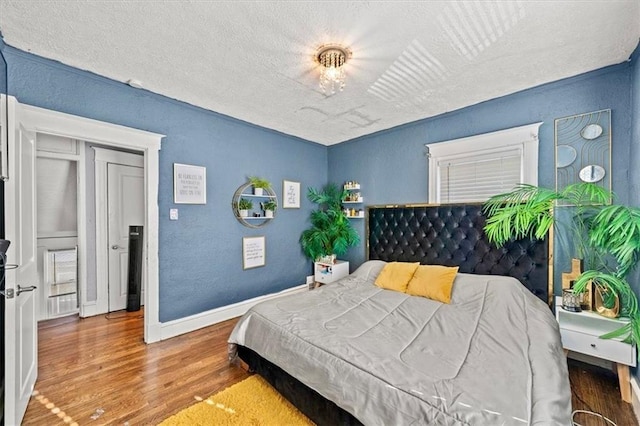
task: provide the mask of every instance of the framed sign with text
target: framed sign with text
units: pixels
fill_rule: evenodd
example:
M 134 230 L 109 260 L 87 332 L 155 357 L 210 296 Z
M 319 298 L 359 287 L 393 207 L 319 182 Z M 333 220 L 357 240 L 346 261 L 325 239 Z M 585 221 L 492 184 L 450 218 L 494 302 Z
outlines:
M 206 204 L 206 168 L 199 166 L 189 165 L 174 163 L 174 204 Z
M 242 242 L 243 264 L 243 269 L 249 269 L 257 267 L 265 266 L 266 262 L 265 249 L 265 236 L 259 236 L 257 237 L 244 237 Z
M 300 182 L 284 180 L 283 182 L 282 207 L 286 209 L 289 208 L 300 208 Z

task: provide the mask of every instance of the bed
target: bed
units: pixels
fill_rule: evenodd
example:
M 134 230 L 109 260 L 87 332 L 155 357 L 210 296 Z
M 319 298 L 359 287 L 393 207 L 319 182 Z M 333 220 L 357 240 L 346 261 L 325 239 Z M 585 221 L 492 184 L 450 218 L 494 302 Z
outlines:
M 367 208 L 367 244 L 368 260 L 349 276 L 337 282 L 306 293 L 279 298 L 256 305 L 238 322 L 229 339 L 231 359 L 241 358 L 318 424 L 416 425 L 420 424 L 453 425 L 475 424 L 534 425 L 570 424 L 570 391 L 566 364 L 556 322 L 549 308 L 549 259 L 547 241 L 521 240 L 497 249 L 486 242 L 482 230 L 484 219 L 479 205 L 454 205 L 450 206 L 410 206 Z M 395 261 L 458 266 L 449 304 L 377 287 L 374 282 L 387 263 Z

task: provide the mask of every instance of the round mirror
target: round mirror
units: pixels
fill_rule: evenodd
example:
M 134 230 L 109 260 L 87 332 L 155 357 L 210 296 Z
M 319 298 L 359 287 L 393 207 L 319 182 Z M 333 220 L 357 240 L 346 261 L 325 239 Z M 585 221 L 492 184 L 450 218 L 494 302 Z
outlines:
M 605 174 L 605 169 L 598 165 L 588 165 L 580 170 L 579 175 L 580 179 L 585 182 L 592 183 L 598 182 L 604 178 Z
M 589 124 L 583 128 L 581 132 L 581 136 L 585 139 L 590 140 L 596 139 L 598 137 L 603 133 L 603 129 L 600 125 L 596 124 Z
M 573 163 L 577 157 L 577 153 L 575 149 L 571 146 L 567 145 L 561 145 L 557 147 L 557 167 L 566 167 Z

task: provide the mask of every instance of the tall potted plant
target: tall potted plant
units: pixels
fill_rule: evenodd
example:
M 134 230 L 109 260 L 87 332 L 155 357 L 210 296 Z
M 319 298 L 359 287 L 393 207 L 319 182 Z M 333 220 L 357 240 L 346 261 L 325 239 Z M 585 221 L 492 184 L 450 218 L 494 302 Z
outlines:
M 311 213 L 311 228 L 303 231 L 300 240 L 305 255 L 314 261 L 329 256 L 335 260 L 335 256 L 345 254 L 350 246 L 357 245 L 360 241 L 358 233 L 352 227 L 342 208 L 342 203 L 347 195 L 347 191 L 330 182 L 320 190 L 309 188 L 307 196 L 310 201 L 318 204 L 318 208 Z
M 600 337 L 605 338 L 621 337 L 628 343 L 640 343 L 640 317 L 637 298 L 626 278 L 640 259 L 640 209 L 621 205 L 609 204 L 613 198 L 613 194 L 592 183 L 576 183 L 558 191 L 530 185 L 521 184 L 511 192 L 494 196 L 484 204 L 484 211 L 487 217 L 485 231 L 489 240 L 499 247 L 510 239 L 530 236 L 540 239 L 544 238 L 552 226 L 562 228 L 563 232 L 569 231 L 575 244 L 577 254 L 587 261 L 587 268 L 575 282 L 573 288 L 576 293 L 583 293 L 591 283 L 603 296 L 605 304 L 617 298 L 624 303 L 623 310 L 630 319 L 630 324 Z M 574 206 L 574 210 L 567 221 L 563 221 L 558 213 L 557 202 Z M 613 259 L 613 266 L 608 260 Z

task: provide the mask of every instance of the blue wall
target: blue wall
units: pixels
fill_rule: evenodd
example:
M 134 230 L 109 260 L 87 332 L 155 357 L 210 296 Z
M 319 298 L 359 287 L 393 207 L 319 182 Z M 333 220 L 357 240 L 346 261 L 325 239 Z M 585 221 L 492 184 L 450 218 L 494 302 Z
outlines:
M 427 165 L 424 144 L 463 137 L 541 121 L 540 142 L 539 183 L 544 186 L 555 186 L 553 119 L 608 108 L 612 110 L 613 187 L 620 202 L 639 203 L 640 170 L 632 166 L 640 162 L 640 125 L 635 117 L 640 113 L 640 74 L 636 51 L 633 61 L 527 90 L 459 110 L 332 146 L 328 148 L 243 122 L 141 90 L 11 48 L 6 46 L 5 54 L 9 63 L 9 93 L 28 104 L 165 134 L 160 155 L 160 319 L 164 322 L 303 283 L 305 276 L 311 274 L 311 264 L 301 253 L 297 238 L 308 225 L 308 216 L 313 206 L 304 196 L 307 186 L 321 187 L 327 180 L 339 183 L 349 180 L 360 181 L 366 204 L 391 204 L 427 201 Z M 279 196 L 283 179 L 302 181 L 301 210 L 279 210 L 276 219 L 265 228 L 254 230 L 242 226 L 234 218 L 230 207 L 232 194 L 248 175 L 259 175 L 271 179 Z M 208 205 L 204 206 L 173 205 L 172 166 L 174 162 L 207 166 Z M 267 267 L 242 271 L 241 238 L 265 234 L 267 242 Z M 346 255 L 352 270 L 365 260 L 365 245 L 364 241 Z M 168 210 L 173 207 L 180 208 L 180 221 L 168 221 Z M 364 236 L 365 220 L 353 219 L 354 226 Z M 564 265 L 556 265 L 557 275 L 564 269 Z
M 298 239 L 302 231 L 308 227 L 307 219 L 314 206 L 302 194 L 301 209 L 278 209 L 275 220 L 261 229 L 250 229 L 240 224 L 233 215 L 231 205 L 233 194 L 249 175 L 265 177 L 271 181 L 281 201 L 282 179 L 300 181 L 303 193 L 310 186 L 318 187 L 327 183 L 327 151 L 326 147 L 253 125 L 142 90 L 21 51 L 8 46 L 5 50 L 9 71 L 9 93 L 24 103 L 62 112 L 164 134 L 160 156 L 159 207 L 160 321 L 165 322 L 305 283 L 306 276 L 312 273 L 311 263 L 302 254 Z M 174 205 L 173 200 L 173 162 L 205 166 L 207 170 L 207 205 Z M 266 236 L 266 266 L 249 270 L 242 269 L 242 236 Z M 169 221 L 169 208 L 179 208 L 179 221 Z
M 632 83 L 630 88 L 631 94 L 631 111 L 632 121 L 631 136 L 630 159 L 629 200 L 630 205 L 640 207 L 640 59 L 640 44 L 632 56 Z M 635 290 L 636 294 L 640 295 L 640 266 L 637 266 L 635 270 L 628 276 L 628 280 Z M 636 369 L 636 374 L 640 379 L 640 369 Z
M 631 112 L 632 118 L 631 140 L 630 173 L 629 200 L 630 204 L 636 206 L 640 207 L 640 58 L 640 44 L 632 56 L 632 80 L 631 91 L 632 103 Z
M 361 183 L 366 205 L 410 203 L 426 203 L 428 199 L 428 169 L 424 144 L 459 138 L 542 121 L 539 133 L 539 182 L 540 186 L 555 187 L 554 150 L 554 119 L 607 108 L 612 109 L 612 124 L 613 188 L 617 193 L 619 202 L 628 202 L 629 162 L 631 139 L 631 85 L 633 68 L 629 62 L 530 89 L 441 115 L 329 147 L 329 180 L 337 182 L 355 180 Z M 344 257 L 350 261 L 352 270 L 366 259 L 365 245 L 353 248 Z M 355 227 L 364 235 L 365 221 L 354 222 Z M 564 265 L 556 268 L 556 274 L 560 274 Z

